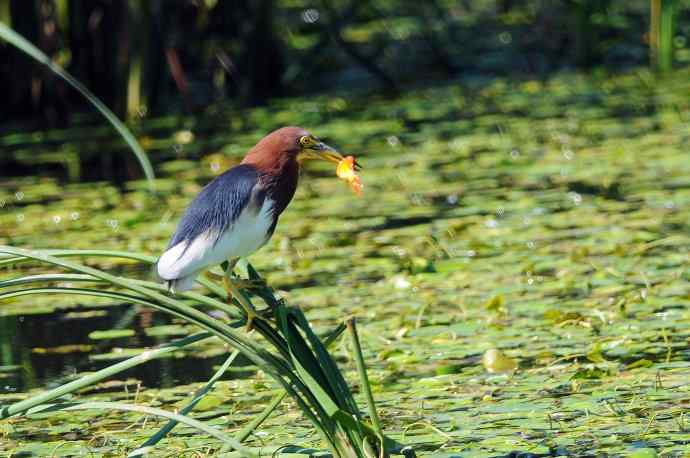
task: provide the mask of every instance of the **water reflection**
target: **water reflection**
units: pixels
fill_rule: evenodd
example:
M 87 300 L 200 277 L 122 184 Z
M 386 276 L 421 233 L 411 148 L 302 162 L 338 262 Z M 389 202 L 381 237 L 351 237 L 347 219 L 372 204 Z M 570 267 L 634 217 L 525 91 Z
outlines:
M 127 349 L 151 348 L 179 337 L 170 335 L 152 336 L 146 332 L 152 328 L 172 324 L 169 317 L 151 310 L 125 305 L 105 308 L 84 308 L 62 312 L 16 316 L 0 316 L 0 393 L 9 393 L 62 383 L 82 372 L 99 370 L 112 364 L 117 358 L 118 351 L 122 352 L 123 358 L 131 356 Z M 149 387 L 166 387 L 206 380 L 212 373 L 214 366 L 221 364 L 227 355 L 221 353 L 207 356 L 193 350 L 182 357 L 172 357 L 153 360 L 117 375 L 109 380 L 136 380 Z M 89 336 L 95 330 L 107 330 L 128 329 L 133 331 L 129 336 L 95 340 Z

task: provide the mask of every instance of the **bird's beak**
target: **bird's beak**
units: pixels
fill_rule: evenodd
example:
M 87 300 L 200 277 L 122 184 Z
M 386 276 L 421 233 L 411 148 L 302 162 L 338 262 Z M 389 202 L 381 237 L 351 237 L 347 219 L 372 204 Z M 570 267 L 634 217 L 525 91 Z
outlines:
M 319 142 L 314 150 L 314 153 L 317 158 L 336 163 L 340 163 L 344 158 L 339 152 L 330 146 L 322 142 Z M 355 169 L 359 170 L 362 167 L 355 160 Z
M 317 158 L 332 162 L 339 163 L 344 157 L 334 149 L 325 143 L 321 142 L 315 145 L 314 152 Z

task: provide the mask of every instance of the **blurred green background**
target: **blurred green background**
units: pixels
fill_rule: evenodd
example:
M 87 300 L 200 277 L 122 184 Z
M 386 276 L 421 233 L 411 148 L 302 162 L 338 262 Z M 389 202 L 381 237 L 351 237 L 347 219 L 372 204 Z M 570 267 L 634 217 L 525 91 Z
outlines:
M 154 165 L 156 194 L 149 193 L 139 164 L 117 133 L 77 92 L 15 48 L 0 41 L 0 243 L 22 247 L 131 250 L 157 255 L 165 246 L 185 206 L 209 179 L 240 161 L 245 151 L 270 130 L 286 124 L 301 125 L 363 162 L 364 197 L 356 199 L 325 164 L 308 164 L 297 194 L 270 243 L 250 260 L 290 303 L 300 305 L 317 329 L 327 329 L 351 313 L 361 318 L 361 335 L 386 431 L 433 456 L 687 456 L 688 448 L 690 329 L 688 254 L 690 247 L 690 1 L 540 0 L 379 1 L 301 0 L 166 1 L 0 0 L 0 18 L 77 78 L 126 122 Z M 55 295 L 0 302 L 0 404 L 195 330 L 157 312 L 106 300 L 79 300 Z M 66 457 L 95 442 L 96 452 L 119 457 L 160 424 L 130 426 L 137 416 L 90 417 L 74 414 L 58 419 L 19 419 L 0 425 L 0 451 L 43 456 L 59 444 Z M 145 402 L 172 407 L 224 360 L 225 348 L 211 344 L 145 365 L 86 394 L 130 400 L 140 388 Z M 244 365 L 221 385 L 221 396 L 201 413 L 228 430 L 239 429 L 269 398 L 273 387 Z M 264 427 L 273 444 L 317 441 L 308 423 L 296 417 L 289 430 L 276 420 Z M 515 374 L 492 374 L 482 363 L 482 354 L 497 347 L 520 367 Z M 181 427 L 169 444 L 171 453 L 184 453 L 206 440 Z M 148 268 L 132 261 L 97 266 L 124 275 L 150 279 Z M 355 369 L 342 348 L 340 361 L 349 372 Z M 20 275 L 0 266 L 0 280 Z
M 562 70 L 602 68 L 618 71 L 652 62 L 658 68 L 670 69 L 672 53 L 679 64 L 689 62 L 687 1 L 638 0 L 621 2 L 609 0 L 484 0 L 474 1 L 326 0 L 148 1 L 4 0 L 0 5 L 0 19 L 35 44 L 56 62 L 66 68 L 119 114 L 133 119 L 171 113 L 202 112 L 214 103 L 230 103 L 236 106 L 251 106 L 265 103 L 280 95 L 303 95 L 374 88 L 389 91 L 449 78 L 514 77 L 543 77 Z M 12 48 L 2 46 L 0 82 L 6 94 L 0 123 L 13 123 L 26 118 L 45 123 L 43 127 L 70 125 L 70 115 L 83 110 L 85 102 L 46 72 L 42 71 Z
M 204 118 L 215 130 L 245 132 L 255 126 L 246 121 L 245 107 L 263 106 L 280 97 L 399 95 L 412 88 L 444 83 L 465 86 L 508 76 L 511 80 L 544 79 L 560 72 L 620 72 L 647 65 L 663 73 L 690 62 L 689 2 L 678 0 L 631 1 L 587 0 L 522 1 L 518 0 L 466 1 L 333 0 L 303 1 L 255 0 L 137 1 L 1 0 L 0 21 L 17 31 L 80 81 L 140 135 L 150 130 L 154 119 L 164 116 Z M 80 134 L 64 130 L 101 124 L 84 98 L 51 72 L 26 57 L 22 52 L 4 42 L 0 47 L 0 86 L 4 93 L 0 121 L 0 133 L 51 132 L 57 144 L 53 146 L 38 135 L 3 138 L 0 162 L 4 175 L 22 176 L 34 174 L 37 155 L 42 158 L 39 172 L 74 181 L 101 179 L 120 182 L 141 176 L 130 156 L 101 148 L 103 144 L 81 144 L 77 155 L 67 142 Z M 155 163 L 170 158 L 171 148 L 143 142 Z M 231 126 L 220 124 L 218 115 L 230 112 Z M 195 146 L 206 152 L 203 135 L 195 137 Z

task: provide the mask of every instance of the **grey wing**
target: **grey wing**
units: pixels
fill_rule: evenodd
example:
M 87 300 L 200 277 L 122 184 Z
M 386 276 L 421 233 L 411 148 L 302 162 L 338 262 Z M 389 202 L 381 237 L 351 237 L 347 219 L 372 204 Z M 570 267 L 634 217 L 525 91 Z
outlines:
M 157 264 L 157 270 L 160 277 L 165 280 L 173 280 L 195 274 L 217 261 L 218 254 L 213 251 L 221 235 L 230 228 L 250 201 L 258 183 L 259 173 L 255 168 L 249 165 L 239 165 L 212 180 L 199 194 L 187 208 L 166 251 L 162 254 Z

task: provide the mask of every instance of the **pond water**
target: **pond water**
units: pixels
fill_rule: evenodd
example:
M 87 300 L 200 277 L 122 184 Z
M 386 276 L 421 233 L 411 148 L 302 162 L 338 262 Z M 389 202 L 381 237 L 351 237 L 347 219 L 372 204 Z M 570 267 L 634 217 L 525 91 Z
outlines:
M 580 456 L 626 453 L 649 446 L 675 457 L 688 453 L 687 408 L 690 403 L 690 288 L 688 270 L 690 239 L 690 108 L 687 70 L 661 82 L 642 71 L 614 77 L 557 76 L 545 81 L 487 81 L 414 89 L 399 98 L 367 97 L 322 97 L 286 100 L 245 113 L 219 110 L 204 118 L 144 120 L 137 133 L 156 165 L 158 198 L 148 195 L 143 182 L 68 181 L 69 174 L 104 178 L 109 167 L 96 154 L 125 154 L 105 128 L 79 138 L 86 128 L 36 135 L 4 135 L 0 145 L 45 174 L 3 178 L 0 190 L 0 243 L 23 247 L 130 250 L 156 255 L 164 248 L 185 205 L 211 177 L 239 161 L 244 151 L 269 130 L 285 124 L 298 124 L 362 160 L 364 196 L 356 199 L 326 164 L 308 164 L 297 195 L 281 220 L 272 241 L 250 260 L 289 303 L 300 305 L 317 329 L 327 329 L 351 314 L 360 317 L 361 335 L 386 431 L 423 452 L 449 456 L 497 456 L 515 452 Z M 50 295 L 12 298 L 0 304 L 0 403 L 21 397 L 26 390 L 44 387 L 175 337 L 191 334 L 195 330 L 156 312 L 106 300 L 86 300 Z M 214 341 L 130 372 L 93 393 L 127 397 L 137 388 L 151 402 L 175 403 L 211 374 L 228 350 Z M 254 369 L 240 366 L 218 390 L 225 401 L 203 412 L 230 430 L 239 429 L 268 400 L 273 388 L 266 380 L 245 377 Z M 108 454 L 131 449 L 153 426 L 124 431 L 134 417 L 111 417 L 98 424 Z M 287 407 L 281 413 L 295 420 L 289 430 L 272 420 L 263 429 L 272 442 L 319 445 L 313 431 Z M 34 454 L 27 430 L 50 427 L 45 419 L 13 420 L 8 448 Z M 483 353 L 496 347 L 519 365 L 514 375 L 487 373 L 481 363 Z M 96 258 L 86 261 L 117 274 L 149 279 L 150 267 L 133 261 L 104 262 Z M 77 421 L 100 421 L 61 417 L 45 444 L 65 440 Z M 169 449 L 181 451 L 199 439 L 182 427 Z M 65 150 L 86 154 L 76 165 L 47 154 Z M 86 430 L 70 440 L 65 453 L 96 438 Z M 344 347 L 335 351 L 350 376 L 354 368 Z M 21 272 L 46 272 L 42 267 L 26 265 Z M 1 268 L 2 280 L 21 273 Z M 43 170 L 40 157 L 55 167 Z

